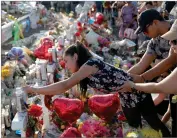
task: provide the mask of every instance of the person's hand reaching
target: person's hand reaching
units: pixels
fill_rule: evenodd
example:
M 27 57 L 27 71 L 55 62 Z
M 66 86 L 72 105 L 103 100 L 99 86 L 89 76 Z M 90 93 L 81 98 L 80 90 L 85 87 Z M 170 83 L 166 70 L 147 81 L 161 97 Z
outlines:
M 132 88 L 134 88 L 134 83 L 130 81 L 127 81 L 124 83 L 125 84 L 121 86 L 119 90 L 119 92 L 132 92 Z
M 145 79 L 141 76 L 143 75 L 130 74 L 129 75 L 133 78 L 133 82 L 138 83 L 144 83 L 145 81 Z
M 24 86 L 23 88 L 24 92 L 29 93 L 35 94 L 33 93 L 35 93 L 33 87 L 26 85 L 28 86 Z

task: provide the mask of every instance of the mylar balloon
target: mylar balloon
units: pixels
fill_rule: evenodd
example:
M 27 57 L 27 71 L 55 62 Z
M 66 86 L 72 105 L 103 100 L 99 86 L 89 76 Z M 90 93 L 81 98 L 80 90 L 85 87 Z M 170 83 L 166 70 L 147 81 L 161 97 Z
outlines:
M 110 121 L 112 118 L 116 113 L 120 104 L 120 102 L 117 94 L 109 94 L 105 95 L 95 95 L 90 98 L 88 102 L 88 104 L 93 113 L 102 119 L 106 121 Z
M 57 98 L 59 99 L 55 99 L 53 102 L 53 110 L 55 110 L 58 116 L 64 121 L 69 122 L 67 123 L 72 123 L 76 121 L 81 115 L 83 112 L 84 108 L 84 104 L 81 100 L 77 99 L 61 98 Z

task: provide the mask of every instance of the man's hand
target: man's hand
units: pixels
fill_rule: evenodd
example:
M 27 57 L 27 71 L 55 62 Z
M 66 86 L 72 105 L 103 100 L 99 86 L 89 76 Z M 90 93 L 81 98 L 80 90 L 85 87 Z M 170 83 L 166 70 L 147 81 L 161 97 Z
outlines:
M 133 78 L 133 82 L 138 83 L 144 83 L 144 81 L 145 81 L 141 75 L 132 74 L 128 74 Z
M 121 86 L 118 91 L 121 92 L 132 92 L 132 89 L 135 89 L 135 84 L 131 81 L 127 81 L 124 83 L 125 84 Z
M 131 92 L 132 91 L 131 87 L 132 88 L 130 81 L 128 81 L 124 83 L 125 84 L 121 86 L 119 90 L 119 92 Z

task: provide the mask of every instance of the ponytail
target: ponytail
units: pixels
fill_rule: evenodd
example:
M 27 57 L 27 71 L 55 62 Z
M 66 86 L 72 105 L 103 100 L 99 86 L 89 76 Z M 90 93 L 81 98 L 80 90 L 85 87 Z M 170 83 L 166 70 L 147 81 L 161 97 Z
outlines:
M 75 45 L 71 45 L 65 52 L 65 55 L 74 56 L 75 52 L 78 56 L 77 64 L 79 68 L 89 60 L 92 56 L 90 52 L 88 50 L 81 42 L 77 41 Z M 80 90 L 82 95 L 85 96 L 87 91 L 87 84 L 89 83 L 89 79 L 88 78 L 84 78 L 84 79 L 80 81 L 79 86 L 80 84 Z

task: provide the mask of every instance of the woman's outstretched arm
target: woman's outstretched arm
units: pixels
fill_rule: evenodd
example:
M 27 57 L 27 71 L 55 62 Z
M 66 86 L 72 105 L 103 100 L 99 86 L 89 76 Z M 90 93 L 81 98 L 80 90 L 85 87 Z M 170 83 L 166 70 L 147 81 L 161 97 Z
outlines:
M 127 82 L 121 87 L 119 91 L 122 92 L 132 91 L 131 90 L 132 87 L 136 89 L 137 90 L 142 91 L 148 93 L 160 93 L 173 94 L 177 94 L 177 68 L 175 68 L 175 70 L 168 76 L 163 80 L 161 82 L 157 83 L 139 83 Z
M 77 84 L 83 79 L 89 76 L 94 73 L 98 70 L 96 67 L 89 66 L 87 65 L 83 65 L 75 74 L 68 79 L 63 81 L 52 84 L 48 86 L 45 86 L 40 88 L 36 88 L 28 86 L 27 86 L 22 89 L 28 93 L 33 93 L 47 95 L 57 95 L 65 92 L 69 89 L 73 87 L 73 86 Z

